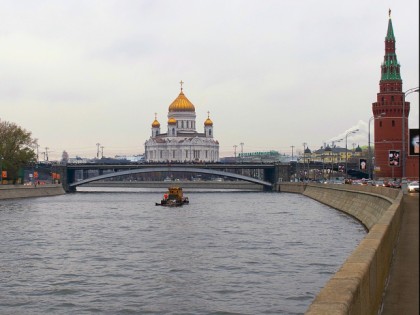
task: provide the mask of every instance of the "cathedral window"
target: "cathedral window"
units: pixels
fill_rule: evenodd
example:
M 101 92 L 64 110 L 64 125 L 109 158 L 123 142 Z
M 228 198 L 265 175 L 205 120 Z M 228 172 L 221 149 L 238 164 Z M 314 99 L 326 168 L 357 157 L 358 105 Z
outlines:
M 209 136 L 213 135 L 212 134 L 212 130 L 210 128 L 209 130 Z
M 184 121 L 181 121 L 181 128 L 184 128 Z
M 175 128 L 172 128 L 172 135 L 175 136 Z

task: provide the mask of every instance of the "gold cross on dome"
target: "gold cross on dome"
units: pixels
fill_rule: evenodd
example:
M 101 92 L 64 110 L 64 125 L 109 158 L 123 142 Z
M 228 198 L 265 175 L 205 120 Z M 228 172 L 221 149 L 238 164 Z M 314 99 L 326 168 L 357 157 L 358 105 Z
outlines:
M 208 119 L 209 117 L 210 112 L 208 110 L 207 114 L 208 112 Z
M 181 87 L 181 92 L 183 89 L 182 85 L 184 84 L 184 83 L 181 79 L 180 83 Z

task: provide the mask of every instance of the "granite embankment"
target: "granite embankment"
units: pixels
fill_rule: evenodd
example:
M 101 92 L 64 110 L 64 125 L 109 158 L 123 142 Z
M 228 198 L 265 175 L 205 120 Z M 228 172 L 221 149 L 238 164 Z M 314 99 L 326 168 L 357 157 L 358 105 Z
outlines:
M 40 185 L 36 186 L 26 185 L 0 185 L 0 200 L 9 199 L 25 198 L 38 197 L 52 196 L 65 194 L 61 184 L 49 184 L 45 185 Z
M 382 302 L 383 294 L 390 271 L 394 248 L 397 242 L 403 213 L 402 206 L 403 191 L 379 187 L 344 185 L 336 185 L 285 183 L 277 186 L 279 192 L 290 192 L 302 194 L 346 213 L 353 216 L 363 223 L 369 232 L 336 273 L 318 294 L 306 313 L 311 315 L 320 314 L 377 314 Z

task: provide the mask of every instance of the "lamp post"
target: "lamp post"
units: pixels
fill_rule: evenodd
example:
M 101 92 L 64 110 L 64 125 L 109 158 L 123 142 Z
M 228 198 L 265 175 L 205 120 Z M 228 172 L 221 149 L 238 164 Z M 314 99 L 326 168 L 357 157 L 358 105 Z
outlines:
M 334 156 L 334 148 L 336 147 L 336 143 L 340 142 L 344 139 L 343 138 L 336 140 L 332 141 L 331 145 L 332 161 L 332 167 L 331 171 L 333 175 Z M 338 157 L 338 153 L 337 156 L 337 170 L 338 168 L 338 162 L 339 164 Z
M 360 130 L 359 129 L 356 129 L 352 130 L 346 133 L 345 138 L 345 155 L 346 153 L 345 160 L 345 177 L 347 180 L 348 176 L 347 163 L 348 162 L 347 145 L 347 139 L 348 135 L 356 133 L 356 132 Z
M 373 179 L 372 170 L 372 155 L 371 151 L 370 132 L 370 124 L 372 120 L 383 117 L 387 113 L 383 112 L 382 113 L 375 117 L 376 116 L 372 116 L 369 120 L 368 127 L 368 173 L 369 179 Z
M 405 165 L 406 149 L 405 151 L 406 146 L 405 135 L 406 134 L 405 129 L 405 100 L 406 96 L 414 92 L 419 92 L 419 87 L 415 87 L 417 88 L 412 88 L 404 92 L 403 100 L 402 125 L 402 177 L 405 177 L 405 173 L 406 169 Z
M 305 171 L 306 173 L 305 168 L 305 158 L 306 152 L 305 147 L 307 144 L 305 141 L 303 144 L 303 169 L 302 167 L 304 179 L 305 179 Z

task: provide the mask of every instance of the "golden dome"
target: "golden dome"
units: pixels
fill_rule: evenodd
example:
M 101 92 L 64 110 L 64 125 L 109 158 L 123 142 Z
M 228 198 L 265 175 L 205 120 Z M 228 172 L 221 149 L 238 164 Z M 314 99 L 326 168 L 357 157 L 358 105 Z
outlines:
M 207 118 L 204 123 L 205 126 L 213 126 L 213 123 L 211 119 L 209 118 Z
M 208 116 L 204 123 L 204 126 L 213 126 L 213 122 L 212 121 L 209 117 L 210 112 L 206 112 L 208 113 Z
M 169 107 L 169 112 L 175 112 L 184 111 L 191 112 L 195 112 L 195 108 L 193 104 L 189 101 L 181 90 L 180 94 L 179 95 L 172 103 Z
M 152 124 L 152 126 L 153 128 L 158 127 L 160 127 L 160 123 L 155 119 Z
M 176 123 L 176 119 L 172 117 L 170 119 L 169 117 L 168 124 L 171 125 L 175 125 Z
M 155 127 L 159 128 L 160 126 L 160 124 L 157 120 L 157 113 L 155 113 L 155 119 L 152 124 L 152 128 L 157 128 Z

